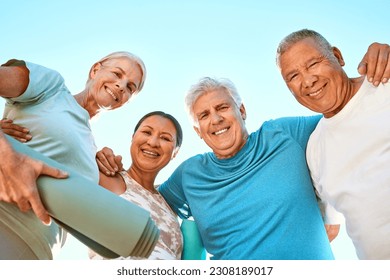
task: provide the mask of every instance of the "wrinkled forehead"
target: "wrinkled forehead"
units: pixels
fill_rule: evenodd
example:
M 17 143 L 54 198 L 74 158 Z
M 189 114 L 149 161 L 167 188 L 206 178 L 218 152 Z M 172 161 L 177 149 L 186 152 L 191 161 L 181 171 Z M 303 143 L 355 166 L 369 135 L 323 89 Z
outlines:
M 227 89 L 223 88 L 219 88 L 217 89 L 210 90 L 208 91 L 203 93 L 197 97 L 193 104 L 195 105 L 199 105 L 208 103 L 213 102 L 234 102 L 233 98 L 230 94 Z
M 307 61 L 324 56 L 325 51 L 322 47 L 311 38 L 307 38 L 302 40 L 301 40 L 292 44 L 280 55 L 279 60 L 279 65 L 281 69 L 282 73 L 290 72 L 291 68 L 306 66 Z

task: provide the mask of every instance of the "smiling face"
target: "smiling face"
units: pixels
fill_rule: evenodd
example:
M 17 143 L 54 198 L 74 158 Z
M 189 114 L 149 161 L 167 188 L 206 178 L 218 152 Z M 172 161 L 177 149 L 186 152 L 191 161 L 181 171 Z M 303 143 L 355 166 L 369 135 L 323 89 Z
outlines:
M 130 100 L 131 97 L 138 92 L 142 77 L 142 73 L 141 69 L 137 63 L 125 57 L 120 57 L 118 58 L 114 58 L 107 60 L 102 63 L 98 63 L 93 66 L 90 73 L 90 78 L 87 85 L 88 86 L 88 90 L 97 107 L 108 110 L 114 109 L 120 107 Z
M 158 115 L 152 115 L 144 120 L 139 127 L 134 133 L 130 150 L 132 161 L 132 166 L 144 172 L 158 172 L 167 165 L 172 158 L 174 158 L 177 152 L 176 143 L 176 129 L 173 123 L 168 119 Z
M 246 117 L 245 107 L 242 105 L 238 108 L 231 96 L 222 89 L 219 90 L 211 91 L 199 97 L 194 103 L 192 109 L 198 125 L 193 127 L 197 133 L 213 151 L 218 158 L 228 158 L 233 156 L 243 147 L 246 142 L 247 137 L 247 133 L 244 121 Z
M 350 92 L 349 80 L 342 68 L 344 62 L 341 53 L 337 48 L 333 48 L 333 54 L 329 55 L 317 44 L 313 38 L 306 38 L 294 44 L 280 56 L 280 63 L 281 73 L 288 87 L 298 102 L 313 111 L 323 113 L 325 117 L 331 117 L 338 113 L 344 106 L 347 102 Z

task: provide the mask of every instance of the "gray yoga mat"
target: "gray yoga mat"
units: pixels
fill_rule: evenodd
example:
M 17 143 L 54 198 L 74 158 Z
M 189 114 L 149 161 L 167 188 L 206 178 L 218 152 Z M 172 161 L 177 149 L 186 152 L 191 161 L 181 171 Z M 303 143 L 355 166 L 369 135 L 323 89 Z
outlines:
M 69 179 L 56 179 L 46 176 L 39 177 L 37 181 L 38 189 L 42 200 L 51 217 L 60 225 L 91 249 L 104 257 L 111 258 L 122 256 L 126 257 L 130 256 L 147 258 L 153 250 L 159 236 L 159 231 L 150 216 L 149 212 L 109 191 L 95 183 L 86 179 L 76 172 L 41 154 L 12 138 L 7 136 L 14 149 L 19 152 L 44 162 L 49 165 L 69 172 Z M 16 171 L 14 176 L 18 176 Z

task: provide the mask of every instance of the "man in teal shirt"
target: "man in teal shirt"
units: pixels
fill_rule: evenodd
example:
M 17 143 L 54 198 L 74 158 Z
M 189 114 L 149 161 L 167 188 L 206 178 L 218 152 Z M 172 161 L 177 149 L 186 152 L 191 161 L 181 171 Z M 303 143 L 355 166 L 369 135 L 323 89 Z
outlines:
M 186 100 L 194 121 L 194 128 L 200 136 L 214 151 L 192 157 L 181 164 L 167 181 L 158 189 L 174 210 L 183 218 L 193 216 L 196 221 L 206 249 L 213 259 L 334 259 L 332 253 L 306 164 L 305 155 L 306 144 L 309 136 L 317 124 L 319 117 L 305 117 L 283 118 L 266 122 L 255 132 L 248 134 L 245 125 L 246 113 L 245 108 L 233 84 L 229 81 L 204 78 L 190 90 Z

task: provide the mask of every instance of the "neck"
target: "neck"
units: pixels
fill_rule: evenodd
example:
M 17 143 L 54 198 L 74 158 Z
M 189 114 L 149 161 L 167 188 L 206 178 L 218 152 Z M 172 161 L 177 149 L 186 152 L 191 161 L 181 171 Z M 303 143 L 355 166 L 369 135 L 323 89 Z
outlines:
M 365 76 L 360 76 L 362 77 L 348 79 L 348 82 L 345 89 L 344 89 L 345 94 L 342 102 L 340 106 L 338 106 L 337 110 L 328 113 L 324 113 L 324 118 L 329 118 L 334 116 L 342 110 L 359 90 L 363 82 L 364 82 Z
M 127 171 L 127 172 L 131 178 L 132 178 L 144 188 L 149 191 L 153 193 L 157 193 L 157 192 L 154 185 L 155 180 L 157 176 L 157 172 L 147 172 L 138 170 L 132 165 Z
M 234 150 L 235 151 L 230 154 L 224 155 L 214 153 L 217 158 L 220 159 L 225 159 L 233 157 L 244 147 L 247 141 L 248 137 L 248 132 L 246 130 L 244 131 L 243 140 L 241 144 L 238 149 Z
M 98 109 L 95 103 L 95 105 L 91 102 L 88 99 L 88 92 L 85 90 L 75 95 L 74 96 L 74 97 L 79 105 L 85 109 L 88 113 L 91 119 L 98 114 L 99 110 L 99 107 Z

